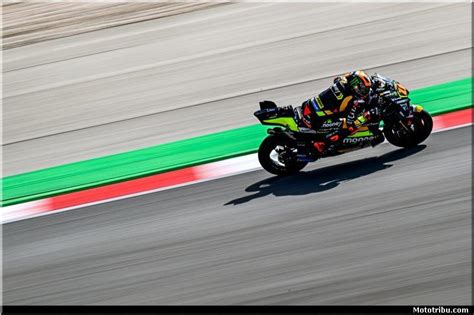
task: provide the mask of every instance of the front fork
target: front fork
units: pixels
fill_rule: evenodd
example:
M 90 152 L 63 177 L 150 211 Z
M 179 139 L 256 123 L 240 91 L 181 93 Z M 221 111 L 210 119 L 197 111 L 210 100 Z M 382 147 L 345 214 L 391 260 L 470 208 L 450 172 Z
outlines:
M 412 126 L 414 117 L 414 113 L 418 113 L 423 111 L 423 107 L 420 105 L 410 105 L 411 110 L 409 116 L 404 119 L 401 119 L 399 122 L 402 127 L 407 133 L 412 134 L 414 133 L 414 129 L 413 131 L 411 127 Z

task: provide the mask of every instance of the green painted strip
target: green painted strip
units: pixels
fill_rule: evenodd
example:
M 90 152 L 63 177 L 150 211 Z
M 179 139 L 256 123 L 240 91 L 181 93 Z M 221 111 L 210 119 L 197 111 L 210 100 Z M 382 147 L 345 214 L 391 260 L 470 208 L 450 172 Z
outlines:
M 464 109 L 472 106 L 473 102 L 473 77 L 428 87 L 412 91 L 409 96 L 413 103 L 420 104 L 433 115 L 436 115 L 448 112 Z
M 266 135 L 266 126 L 258 124 L 249 126 L 142 149 L 54 167 L 7 177 L 3 178 L 3 193 L 2 206 L 6 206 L 61 194 L 128 180 L 182 168 L 252 153 L 256 152 L 262 140 Z M 420 104 L 431 113 L 435 115 L 446 112 L 458 110 L 472 106 L 472 78 L 460 80 L 413 91 L 410 95 L 414 103 Z
M 259 146 L 261 139 L 266 132 L 267 127 L 259 125 L 250 126 L 165 144 L 147 148 L 54 167 L 7 177 L 3 178 L 3 199 L 2 206 L 10 205 L 65 193 L 146 176 L 163 172 L 251 153 L 255 152 L 255 148 Z

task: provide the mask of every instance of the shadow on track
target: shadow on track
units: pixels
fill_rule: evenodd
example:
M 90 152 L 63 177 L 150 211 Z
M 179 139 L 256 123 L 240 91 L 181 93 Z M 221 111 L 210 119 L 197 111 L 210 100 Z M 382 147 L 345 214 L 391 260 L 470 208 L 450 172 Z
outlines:
M 351 180 L 377 172 L 393 166 L 392 164 L 385 164 L 387 163 L 410 156 L 419 152 L 426 148 L 426 145 L 419 145 L 409 149 L 399 149 L 385 154 L 378 157 L 367 158 L 332 166 L 314 170 L 307 172 L 301 172 L 297 174 L 285 177 L 281 177 L 275 176 L 255 183 L 249 186 L 244 190 L 247 192 L 256 192 L 255 194 L 242 197 L 232 200 L 223 205 L 238 205 L 272 194 L 276 196 L 303 195 L 325 191 L 337 187 L 341 182 Z

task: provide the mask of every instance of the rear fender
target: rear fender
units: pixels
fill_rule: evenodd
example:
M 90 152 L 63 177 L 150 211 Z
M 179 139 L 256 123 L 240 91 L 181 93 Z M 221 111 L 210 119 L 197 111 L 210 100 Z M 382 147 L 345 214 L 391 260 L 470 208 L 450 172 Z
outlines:
M 271 108 L 266 108 L 255 112 L 254 114 L 260 122 L 264 125 L 270 125 L 281 126 L 286 128 L 294 132 L 298 132 L 299 130 L 297 123 L 294 117 L 289 115 L 293 115 L 293 110 L 285 110 L 281 108 L 273 107 Z

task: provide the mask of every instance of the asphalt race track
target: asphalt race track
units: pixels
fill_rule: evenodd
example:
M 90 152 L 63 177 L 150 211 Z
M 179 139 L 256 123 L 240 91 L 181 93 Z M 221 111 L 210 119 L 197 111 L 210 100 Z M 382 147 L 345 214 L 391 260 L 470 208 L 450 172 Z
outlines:
M 387 144 L 315 163 L 299 175 L 286 178 L 274 178 L 263 170 L 118 201 L 12 223 L 4 225 L 4 304 L 426 304 L 430 305 L 471 304 L 471 126 L 432 135 L 425 143 L 412 150 L 399 149 Z
M 282 105 L 299 104 L 329 85 L 335 75 L 357 68 L 378 72 L 398 80 L 410 89 L 464 78 L 471 75 L 471 3 L 234 3 L 169 17 L 100 30 L 3 51 L 4 117 L 4 175 L 10 175 L 209 133 L 257 123 L 252 115 L 261 99 L 271 99 Z

